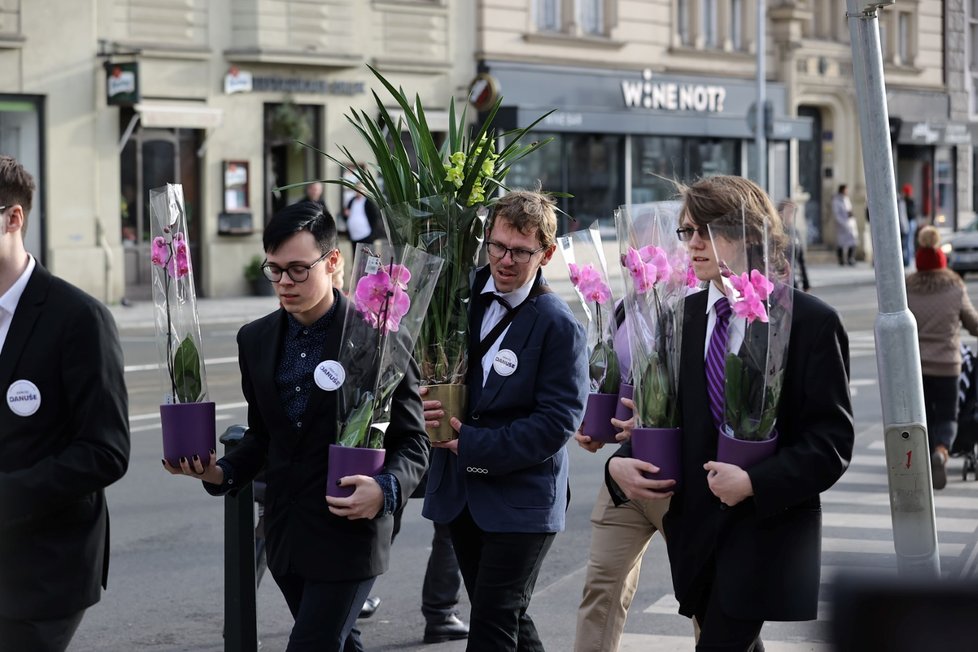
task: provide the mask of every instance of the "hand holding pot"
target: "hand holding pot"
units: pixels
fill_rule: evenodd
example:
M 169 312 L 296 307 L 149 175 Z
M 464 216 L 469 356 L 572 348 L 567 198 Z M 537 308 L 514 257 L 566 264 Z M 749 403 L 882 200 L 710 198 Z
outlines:
M 436 428 L 440 426 L 440 419 L 444 417 L 444 413 L 441 402 L 437 400 L 422 400 L 423 412 L 426 428 Z M 419 394 L 423 399 L 428 393 L 428 387 L 422 385 L 419 389 Z
M 637 499 L 651 499 L 655 500 L 669 498 L 673 493 L 672 488 L 676 483 L 674 479 L 662 480 L 646 479 L 641 472 L 657 473 L 660 469 L 654 465 L 634 458 L 618 457 L 612 457 L 609 461 L 608 472 L 628 499 L 632 500 Z
M 754 494 L 750 478 L 746 471 L 736 465 L 713 461 L 704 464 L 704 468 L 707 472 L 707 479 L 709 487 L 712 493 L 719 498 L 722 504 L 732 507 Z
M 189 459 L 185 457 L 180 458 L 180 467 L 175 467 L 169 464 L 166 459 L 162 460 L 163 467 L 171 474 L 176 475 L 184 475 L 210 483 L 219 485 L 223 483 L 224 477 L 224 470 L 216 464 L 217 459 L 215 450 L 211 450 L 206 469 L 197 454 Z
M 326 501 L 332 514 L 352 520 L 363 519 L 372 519 L 380 512 L 384 505 L 384 497 L 383 492 L 376 480 L 372 477 L 363 475 L 353 475 L 340 478 L 338 486 L 354 486 L 353 494 L 347 497 L 340 497 L 326 496 Z

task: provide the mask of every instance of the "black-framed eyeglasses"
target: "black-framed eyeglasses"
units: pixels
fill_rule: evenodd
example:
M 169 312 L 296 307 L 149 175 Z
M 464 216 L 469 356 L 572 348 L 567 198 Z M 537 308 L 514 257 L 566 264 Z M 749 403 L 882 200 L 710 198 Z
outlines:
M 4 206 L 0 206 L 0 214 L 1 214 L 10 206 L 2 205 Z
M 521 248 L 509 248 L 492 241 L 486 241 L 487 253 L 495 259 L 503 259 L 508 252 L 515 263 L 526 263 L 530 261 L 533 255 L 546 249 L 546 247 L 540 247 L 534 250 L 529 250 Z
M 711 234 L 707 226 L 694 227 L 681 227 L 676 229 L 676 233 L 679 239 L 684 242 L 688 242 L 691 241 L 694 234 L 698 234 L 702 240 L 711 240 Z
M 283 269 L 277 265 L 267 262 L 267 260 L 262 264 L 261 269 L 265 277 L 271 282 L 275 283 L 280 282 L 284 271 L 293 282 L 298 283 L 304 282 L 308 277 L 311 269 L 321 262 L 335 250 L 330 250 L 312 263 L 307 265 L 306 264 L 294 263 Z

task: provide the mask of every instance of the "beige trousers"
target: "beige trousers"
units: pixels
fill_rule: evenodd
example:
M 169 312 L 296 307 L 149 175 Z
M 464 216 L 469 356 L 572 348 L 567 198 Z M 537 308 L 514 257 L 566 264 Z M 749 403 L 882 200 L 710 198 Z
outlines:
M 628 611 L 637 587 L 643 556 L 654 534 L 662 531 L 662 519 L 669 506 L 669 500 L 633 500 L 617 507 L 613 503 L 606 485 L 601 483 L 596 502 L 591 514 L 592 534 L 585 584 L 578 612 L 574 652 L 617 652 Z

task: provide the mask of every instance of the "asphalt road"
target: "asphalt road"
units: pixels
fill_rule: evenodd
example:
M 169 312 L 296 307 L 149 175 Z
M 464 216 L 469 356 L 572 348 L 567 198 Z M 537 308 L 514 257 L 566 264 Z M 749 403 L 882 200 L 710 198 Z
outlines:
M 223 650 L 223 501 L 206 495 L 196 481 L 166 475 L 160 464 L 161 446 L 157 406 L 162 392 L 153 331 L 144 327 L 122 328 L 130 395 L 133 450 L 129 474 L 107 491 L 113 532 L 109 589 L 86 616 L 69 650 L 78 651 L 128 652 L 133 650 L 212 651 Z M 816 288 L 814 292 L 840 311 L 851 337 L 852 382 L 857 438 L 855 462 L 839 484 L 824 496 L 823 597 L 827 609 L 812 623 L 768 623 L 762 632 L 769 651 L 826 650 L 829 593 L 834 576 L 868 568 L 893 575 L 896 563 L 890 525 L 882 444 L 881 415 L 872 327 L 876 312 L 875 287 L 869 284 Z M 559 534 L 541 572 L 530 610 L 549 650 L 572 650 L 577 606 L 582 586 L 590 536 L 589 516 L 609 450 L 592 455 L 571 444 L 572 496 L 565 533 Z M 464 650 L 464 641 L 424 647 L 421 642 L 424 624 L 420 611 L 420 589 L 433 529 L 420 515 L 420 500 L 408 505 L 401 533 L 393 549 L 391 570 L 378 580 L 374 593 L 383 599 L 376 616 L 360 623 L 367 650 Z M 655 539 L 646 555 L 640 586 L 631 610 L 622 650 L 692 650 L 690 621 L 676 615 L 663 544 Z M 946 577 L 975 576 L 978 482 L 960 480 L 960 461 L 952 461 L 951 482 L 937 497 L 942 566 Z M 218 434 L 230 424 L 245 422 L 245 411 L 239 387 L 234 334 L 240 324 L 232 320 L 204 328 L 209 394 L 218 406 Z M 258 591 L 258 624 L 263 652 L 284 650 L 292 619 L 278 590 L 267 576 Z M 969 284 L 973 299 L 978 299 L 978 282 Z M 462 617 L 467 618 L 467 603 L 462 595 Z

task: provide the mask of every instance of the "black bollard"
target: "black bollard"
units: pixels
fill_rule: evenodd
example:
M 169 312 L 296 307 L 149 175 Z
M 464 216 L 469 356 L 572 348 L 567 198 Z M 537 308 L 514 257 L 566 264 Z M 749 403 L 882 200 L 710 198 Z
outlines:
M 225 580 L 225 652 L 257 652 L 258 647 L 256 601 L 256 586 L 253 485 L 249 483 L 232 494 L 225 495 L 225 532 L 224 536 Z M 247 432 L 247 426 L 237 424 L 228 427 L 219 439 L 225 447 L 225 454 L 233 449 Z

